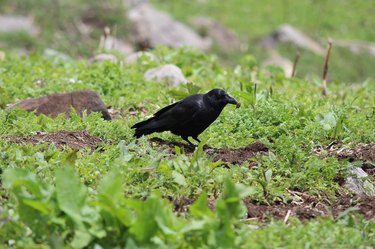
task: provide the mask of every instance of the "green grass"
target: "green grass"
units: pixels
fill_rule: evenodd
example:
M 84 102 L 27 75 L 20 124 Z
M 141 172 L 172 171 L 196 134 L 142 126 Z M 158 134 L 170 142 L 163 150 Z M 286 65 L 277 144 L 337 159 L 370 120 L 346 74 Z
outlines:
M 251 248 L 299 247 L 316 248 L 337 245 L 342 248 L 363 248 L 374 245 L 374 223 L 350 214 L 337 220 L 326 218 L 303 222 L 294 221 L 287 226 L 275 220 L 267 224 L 240 221 L 244 214 L 240 199 L 247 195 L 258 201 L 271 203 L 281 199 L 290 199 L 287 189 L 302 191 L 318 197 L 324 192 L 330 196 L 344 192 L 335 179 L 345 176 L 346 168 L 352 165 L 346 161 L 338 161 L 335 157 L 320 158 L 310 152 L 314 147 L 327 144 L 337 139 L 352 147 L 359 143 L 375 142 L 375 85 L 373 80 L 354 85 L 341 82 L 329 82 L 329 95 L 322 98 L 319 78 L 308 81 L 297 78 L 289 79 L 277 71 L 249 70 L 249 57 L 242 59 L 243 64 L 235 69 L 221 67 L 216 57 L 190 49 L 173 50 L 160 47 L 153 52 L 160 58 L 160 62 L 145 62 L 127 66 L 109 63 L 93 64 L 81 61 L 44 57 L 38 54 L 20 58 L 10 53 L 1 65 L 0 88 L 1 95 L 0 136 L 27 136 L 40 132 L 87 129 L 91 134 L 104 138 L 104 142 L 98 151 L 64 149 L 60 151 L 52 145 L 14 144 L 0 139 L 0 165 L 1 174 L 0 206 L 4 207 L 0 214 L 1 244 L 9 247 L 9 240 L 14 240 L 18 248 L 43 248 L 64 245 L 77 248 L 99 245 L 106 248 L 136 245 L 140 248 Z M 204 154 L 201 147 L 190 157 L 181 152 L 173 156 L 160 148 L 151 145 L 147 138 L 134 139 L 131 126 L 162 107 L 197 90 L 203 93 L 215 87 L 224 88 L 243 104 L 238 110 L 228 105 L 215 123 L 199 137 L 212 147 L 241 147 L 258 140 L 270 146 L 270 155 L 256 157 L 259 166 L 250 169 L 245 165 L 241 166 L 220 167 Z M 81 117 L 74 114 L 70 120 L 60 116 L 56 120 L 19 110 L 4 110 L 7 104 L 23 98 L 36 97 L 55 92 L 90 89 L 97 92 L 106 104 L 124 110 L 119 118 L 109 122 L 101 119 L 99 113 Z M 167 88 L 161 83 L 143 81 L 143 74 L 148 68 L 167 63 L 177 64 L 194 85 Z M 182 198 L 200 198 L 183 218 L 176 216 L 167 200 Z M 206 197 L 221 196 L 214 212 L 209 211 L 206 206 Z M 128 115 L 128 110 L 135 109 L 142 104 L 148 109 L 147 114 Z M 154 135 L 173 142 L 182 140 L 167 132 Z M 27 232 L 28 226 L 33 232 Z
M 334 37 L 338 39 L 358 39 L 362 40 L 375 41 L 375 32 L 371 27 L 375 25 L 375 21 L 371 16 L 371 3 L 348 0 L 341 1 L 337 0 L 321 1 L 323 0 L 315 1 L 310 0 L 297 2 L 289 0 L 277 1 L 269 0 L 262 2 L 251 0 L 232 0 L 223 2 L 219 2 L 214 0 L 200 1 L 189 1 L 185 0 L 177 1 L 173 1 L 153 0 L 153 2 L 168 10 L 181 20 L 187 21 L 189 16 L 208 15 L 214 17 L 230 27 L 236 30 L 239 34 L 243 34 L 252 39 L 266 35 L 273 31 L 274 27 L 283 23 L 289 23 L 300 28 L 314 37 L 320 38 Z

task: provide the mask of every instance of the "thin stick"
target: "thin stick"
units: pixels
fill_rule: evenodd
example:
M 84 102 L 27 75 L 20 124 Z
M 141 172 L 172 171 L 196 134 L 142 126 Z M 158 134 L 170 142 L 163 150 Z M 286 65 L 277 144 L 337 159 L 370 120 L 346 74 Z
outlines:
M 296 73 L 296 69 L 300 58 L 300 53 L 301 52 L 297 51 L 294 61 L 293 66 L 293 68 L 292 72 L 291 77 L 294 77 Z
M 328 42 L 328 47 L 325 60 L 323 76 L 322 88 L 322 92 L 323 96 L 326 96 L 327 94 L 327 85 L 328 69 L 330 54 L 330 53 L 332 46 L 332 42 L 330 39 Z
M 288 220 L 291 213 L 291 210 L 288 210 L 283 222 L 285 223 L 283 224 L 286 224 Z

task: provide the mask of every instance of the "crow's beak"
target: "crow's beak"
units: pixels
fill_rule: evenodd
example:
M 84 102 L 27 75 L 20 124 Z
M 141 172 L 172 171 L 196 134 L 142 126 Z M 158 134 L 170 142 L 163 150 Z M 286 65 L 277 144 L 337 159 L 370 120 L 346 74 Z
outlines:
M 236 105 L 236 108 L 239 108 L 240 107 L 240 103 L 235 99 L 232 97 L 228 95 L 228 97 L 227 95 L 228 103 Z

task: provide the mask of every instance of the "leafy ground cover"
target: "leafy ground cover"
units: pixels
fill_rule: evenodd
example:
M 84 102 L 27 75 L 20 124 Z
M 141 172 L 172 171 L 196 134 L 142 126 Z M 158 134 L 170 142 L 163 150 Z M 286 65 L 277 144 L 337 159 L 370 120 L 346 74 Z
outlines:
M 338 141 L 349 150 L 356 151 L 361 145 L 375 143 L 375 83 L 370 80 L 357 84 L 330 81 L 328 97 L 321 96 L 320 79 L 285 78 L 278 70 L 269 71 L 259 70 L 249 65 L 246 58 L 235 68 L 221 67 L 216 57 L 186 48 L 174 50 L 160 47 L 153 52 L 160 58 L 160 62 L 150 61 L 146 58 L 133 65 L 114 64 L 107 62 L 95 64 L 56 57 L 44 57 L 39 54 L 23 57 L 10 54 L 1 62 L 0 91 L 2 97 L 0 101 L 0 165 L 1 173 L 0 204 L 0 241 L 4 247 L 25 248 L 71 247 L 120 248 L 266 248 L 284 247 L 331 248 L 371 248 L 375 245 L 374 199 L 353 197 L 342 185 L 342 181 L 348 174 L 348 168 L 364 166 L 369 173 L 374 167 L 374 161 L 364 159 L 339 157 L 327 149 L 334 141 Z M 130 127 L 162 107 L 189 94 L 207 91 L 215 87 L 223 88 L 241 102 L 241 108 L 226 107 L 219 119 L 200 136 L 202 143 L 193 152 L 180 138 L 168 133 L 157 134 L 136 140 Z M 6 110 L 7 105 L 20 99 L 58 92 L 83 89 L 92 89 L 117 113 L 112 121 L 104 121 L 97 112 L 81 117 L 73 112 L 70 119 L 60 116 L 54 119 L 19 110 Z M 143 80 L 144 71 L 159 64 L 172 63 L 178 65 L 192 83 L 174 88 L 165 87 L 162 83 Z M 75 144 L 74 136 L 89 137 L 99 143 L 85 148 L 53 145 L 48 143 L 19 143 L 25 136 L 52 141 L 54 136 L 61 140 L 60 131 Z M 253 153 L 249 159 L 240 162 L 217 160 L 216 156 L 246 150 L 250 144 L 262 144 L 261 153 Z M 316 213 L 301 220 L 298 212 L 305 212 L 310 208 Z

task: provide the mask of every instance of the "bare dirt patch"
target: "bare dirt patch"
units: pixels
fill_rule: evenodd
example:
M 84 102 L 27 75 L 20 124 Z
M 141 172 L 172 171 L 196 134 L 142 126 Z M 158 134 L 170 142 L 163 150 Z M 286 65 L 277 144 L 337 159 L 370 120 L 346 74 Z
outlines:
M 358 160 L 366 162 L 366 161 L 375 162 L 375 144 L 361 144 L 359 145 L 355 148 L 349 148 L 341 143 L 337 143 L 332 145 L 328 147 L 328 153 L 333 154 L 334 154 L 339 158 L 341 159 Z
M 238 148 L 223 148 L 217 149 L 206 145 L 202 148 L 206 154 L 213 157 L 213 161 L 222 161 L 226 163 L 241 165 L 245 162 L 249 162 L 250 166 L 252 166 L 256 163 L 250 159 L 259 153 L 262 154 L 268 154 L 268 147 L 264 144 L 259 142 L 255 142 L 244 147 Z M 186 154 L 191 154 L 195 151 L 195 147 L 186 143 L 165 141 L 159 138 L 152 138 L 150 141 L 167 148 L 171 154 L 175 153 L 175 146 L 182 148 Z
M 345 145 L 340 141 L 334 141 L 329 144 L 326 148 L 320 147 L 315 148 L 312 152 L 322 157 L 326 155 L 337 157 L 338 159 L 343 160 L 345 159 L 351 162 L 356 161 L 362 161 L 363 163 L 361 168 L 366 172 L 373 181 L 375 181 L 375 143 L 365 144 L 360 144 L 354 148 L 350 148 L 349 146 Z
M 316 147 L 313 151 L 313 153 L 318 154 L 316 155 L 322 156 L 326 154 L 329 155 L 334 156 L 340 159 L 348 159 L 351 161 L 355 161 L 359 160 L 361 161 L 368 162 L 367 161 L 375 163 L 375 143 L 365 144 L 359 144 L 356 148 L 352 148 L 344 144 L 340 141 L 333 141 L 324 148 L 322 147 Z
M 16 143 L 29 143 L 33 144 L 46 143 L 53 143 L 57 148 L 62 149 L 67 146 L 74 149 L 81 149 L 87 147 L 94 151 L 102 141 L 103 142 L 101 138 L 90 135 L 87 131 L 67 131 L 61 130 L 63 131 L 59 131 L 48 133 L 38 133 L 32 136 L 26 137 L 21 137 L 13 136 L 2 138 L 5 140 Z
M 247 209 L 247 219 L 252 220 L 267 221 L 271 218 L 287 221 L 289 218 L 294 217 L 302 221 L 320 217 L 325 217 L 336 218 L 345 211 L 352 207 L 352 212 L 362 214 L 367 220 L 375 218 L 375 197 L 352 197 L 348 195 L 339 196 L 334 199 L 325 198 L 321 199 L 299 192 L 289 191 L 292 196 L 294 196 L 294 200 L 287 203 L 278 202 L 271 205 L 264 204 L 260 204 L 248 197 L 243 200 L 244 203 Z M 194 199 L 184 197 L 172 201 L 175 207 L 174 211 L 182 215 L 188 211 L 190 205 L 194 203 Z M 210 197 L 208 206 L 211 210 L 215 209 L 216 200 Z
M 301 220 L 306 220 L 319 217 L 327 217 L 336 218 L 347 209 L 353 208 L 353 212 L 362 214 L 367 219 L 373 219 L 375 216 L 375 198 L 367 197 L 353 197 L 346 195 L 336 197 L 334 200 L 326 198 L 322 200 L 306 194 L 295 192 L 294 195 L 296 199 L 289 203 L 278 203 L 271 205 L 258 204 L 249 198 L 245 199 L 244 202 L 248 211 L 248 219 L 265 220 L 271 217 L 278 219 L 288 219 L 288 217 L 295 217 Z

